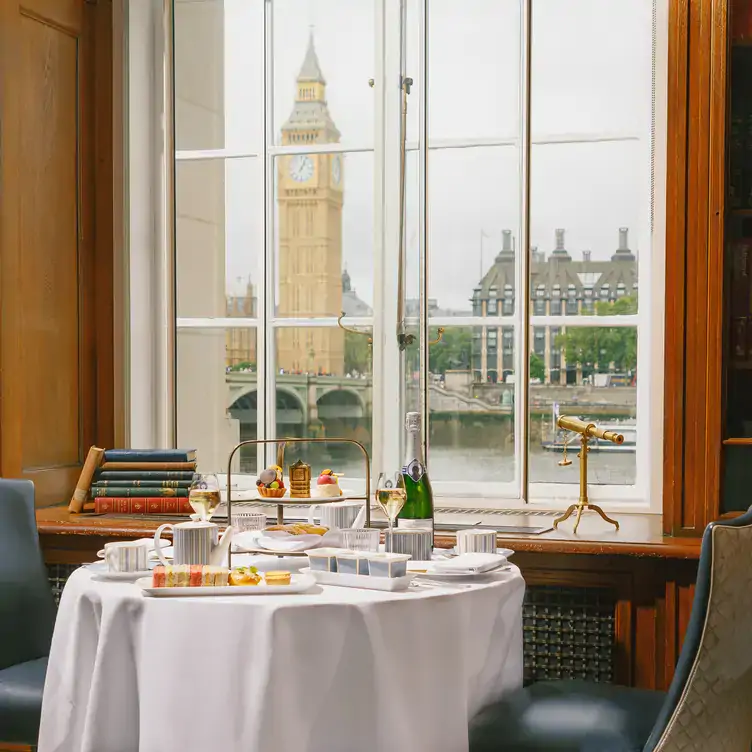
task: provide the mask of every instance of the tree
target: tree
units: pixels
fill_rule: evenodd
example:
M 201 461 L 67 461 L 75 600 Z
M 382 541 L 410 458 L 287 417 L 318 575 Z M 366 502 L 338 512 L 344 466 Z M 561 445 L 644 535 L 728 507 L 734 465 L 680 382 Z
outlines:
M 636 366 L 637 348 L 637 333 L 635 327 L 578 327 L 574 325 L 566 329 L 565 333 L 558 335 L 555 342 L 556 346 L 561 347 L 568 362 L 597 369 L 599 372 L 608 371 L 612 362 L 617 371 L 633 370 Z M 612 302 L 597 302 L 595 316 L 636 314 L 638 301 L 632 296 L 626 296 Z
M 256 363 L 251 361 L 246 361 L 229 367 L 229 371 L 256 371 Z
M 545 379 L 545 364 L 542 358 L 533 351 L 530 356 L 529 375 L 531 379 L 539 379 L 542 383 Z
M 368 342 L 370 336 L 366 336 L 366 331 L 362 334 L 346 331 L 344 337 L 344 359 L 345 373 L 350 373 L 354 371 L 365 374 L 371 372 L 371 346 Z
M 440 342 L 429 346 L 429 352 L 430 372 L 437 374 L 445 374 L 447 370 L 470 370 L 472 343 L 472 330 L 466 327 L 452 327 L 445 330 Z

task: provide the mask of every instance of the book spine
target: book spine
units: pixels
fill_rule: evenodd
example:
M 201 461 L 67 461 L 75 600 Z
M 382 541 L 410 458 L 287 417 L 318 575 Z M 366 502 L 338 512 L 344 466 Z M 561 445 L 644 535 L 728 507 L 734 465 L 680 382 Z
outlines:
M 100 468 L 105 471 L 123 470 L 132 471 L 139 471 L 143 470 L 152 471 L 196 471 L 196 462 L 109 462 L 105 461 Z
M 195 461 L 196 455 L 195 450 L 174 449 L 142 450 L 132 449 L 124 449 L 122 450 L 106 450 L 104 456 L 106 462 L 188 462 Z
M 132 480 L 151 481 L 181 480 L 188 481 L 192 481 L 194 477 L 194 472 L 189 470 L 183 471 L 159 471 L 151 470 L 133 471 L 103 470 L 99 469 L 95 474 L 95 479 L 98 483 L 101 480 L 113 480 L 128 481 Z
M 105 450 L 92 445 L 89 450 L 75 489 L 68 507 L 69 511 L 73 513 L 80 513 L 83 508 L 84 502 L 88 496 L 94 474 L 102 459 Z
M 140 515 L 157 514 L 191 514 L 193 510 L 186 498 L 170 498 L 150 497 L 138 498 L 115 497 L 111 498 L 96 498 L 94 504 L 95 513 L 100 514 L 115 513 Z
M 95 482 L 92 487 L 97 488 L 113 487 L 114 488 L 142 488 L 147 489 L 151 488 L 155 489 L 164 488 L 190 488 L 192 481 L 188 480 L 142 480 L 128 479 L 122 480 L 100 479 Z
M 122 497 L 138 498 L 161 497 L 188 497 L 188 489 L 162 488 L 126 488 L 119 487 L 115 488 L 92 488 L 92 498 L 109 497 L 113 498 Z

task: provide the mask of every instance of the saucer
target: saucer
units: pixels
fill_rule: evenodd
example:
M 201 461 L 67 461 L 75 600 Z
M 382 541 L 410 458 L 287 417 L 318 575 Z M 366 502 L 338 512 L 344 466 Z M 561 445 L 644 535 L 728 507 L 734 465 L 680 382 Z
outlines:
M 129 582 L 135 582 L 138 578 L 151 577 L 152 573 L 150 569 L 149 570 L 133 572 L 114 572 L 109 570 L 106 562 L 98 561 L 84 566 L 91 571 L 94 579 L 104 581 Z

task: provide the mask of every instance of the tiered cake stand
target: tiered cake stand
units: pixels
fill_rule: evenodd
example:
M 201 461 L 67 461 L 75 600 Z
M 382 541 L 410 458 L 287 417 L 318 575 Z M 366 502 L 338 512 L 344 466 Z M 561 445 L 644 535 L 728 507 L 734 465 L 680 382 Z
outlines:
M 338 502 L 348 500 L 363 500 L 365 504 L 366 516 L 365 527 L 370 527 L 371 520 L 370 509 L 370 458 L 366 449 L 361 443 L 353 439 L 335 438 L 284 438 L 282 439 L 249 440 L 238 443 L 231 452 L 228 459 L 227 482 L 227 510 L 228 526 L 232 526 L 232 463 L 235 455 L 243 446 L 274 444 L 278 445 L 276 464 L 284 470 L 284 458 L 286 445 L 294 443 L 347 443 L 357 446 L 363 454 L 365 466 L 365 495 L 356 496 L 346 495 L 334 498 L 322 497 L 301 498 L 284 496 L 280 498 L 269 498 L 260 496 L 256 503 L 265 505 L 276 504 L 277 508 L 277 524 L 284 524 L 284 507 L 292 505 L 306 505 L 310 506 Z

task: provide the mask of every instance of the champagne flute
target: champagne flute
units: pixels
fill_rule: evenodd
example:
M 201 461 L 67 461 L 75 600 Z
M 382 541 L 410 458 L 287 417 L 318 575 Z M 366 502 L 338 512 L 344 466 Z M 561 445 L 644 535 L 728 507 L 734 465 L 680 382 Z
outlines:
M 201 521 L 205 522 L 209 521 L 219 505 L 221 498 L 218 479 L 215 474 L 206 474 L 200 473 L 195 475 L 189 490 L 189 503 Z
M 376 486 L 376 500 L 379 506 L 386 515 L 388 520 L 390 537 L 393 530 L 395 521 L 406 501 L 406 491 L 402 483 L 402 477 L 401 473 L 388 474 L 383 472 L 379 474 Z

